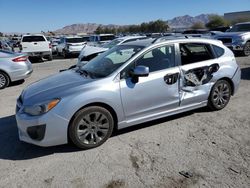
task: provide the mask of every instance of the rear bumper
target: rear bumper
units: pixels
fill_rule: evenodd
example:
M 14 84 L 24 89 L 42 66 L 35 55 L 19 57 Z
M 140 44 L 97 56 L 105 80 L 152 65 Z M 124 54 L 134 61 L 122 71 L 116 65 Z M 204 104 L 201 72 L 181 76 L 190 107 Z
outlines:
M 9 74 L 11 81 L 16 81 L 25 79 L 29 77 L 30 77 L 31 73 L 32 75 L 33 69 L 31 64 L 29 61 L 25 63 L 24 61 L 22 64 L 19 68 L 15 68 L 13 71 L 9 72 Z
M 234 86 L 234 91 L 233 95 L 238 91 L 240 83 L 241 77 L 241 71 L 240 67 L 238 67 L 232 79 Z
M 52 55 L 52 51 L 45 51 L 43 52 L 24 52 L 29 55 L 27 56 L 34 57 L 44 57 Z

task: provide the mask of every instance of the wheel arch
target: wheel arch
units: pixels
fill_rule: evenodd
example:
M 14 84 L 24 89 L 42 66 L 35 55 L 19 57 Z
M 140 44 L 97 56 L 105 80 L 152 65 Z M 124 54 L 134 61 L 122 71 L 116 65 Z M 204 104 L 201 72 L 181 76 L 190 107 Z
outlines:
M 231 79 L 227 77 L 223 77 L 218 80 L 217 81 L 221 80 L 225 80 L 228 81 L 231 87 L 232 91 L 231 95 L 232 95 L 233 97 L 235 88 L 233 87 L 235 87 L 233 82 L 232 79 Z
M 8 77 L 11 83 L 11 80 L 12 82 L 10 75 L 5 71 L 4 70 L 0 69 L 0 73 L 1 72 L 5 73 Z
M 93 106 L 97 106 L 102 107 L 109 111 L 114 119 L 114 130 L 117 130 L 118 126 L 118 118 L 116 113 L 114 109 L 109 105 L 105 103 L 99 102 L 92 102 L 94 103 L 90 103 L 85 105 L 77 110 L 70 119 L 68 126 L 67 135 L 68 139 L 68 143 L 70 141 L 69 134 L 69 127 L 75 116 L 77 112 L 78 112 L 83 109 L 87 107 Z

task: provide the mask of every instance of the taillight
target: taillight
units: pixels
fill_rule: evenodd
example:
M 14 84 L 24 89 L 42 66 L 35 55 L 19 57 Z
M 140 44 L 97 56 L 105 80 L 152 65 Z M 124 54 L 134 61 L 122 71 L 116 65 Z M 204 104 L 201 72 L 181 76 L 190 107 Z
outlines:
M 50 50 L 52 47 L 51 42 L 49 45 Z
M 18 57 L 14 59 L 11 60 L 14 62 L 20 62 L 27 61 L 28 57 L 29 56 L 20 56 L 22 57 Z

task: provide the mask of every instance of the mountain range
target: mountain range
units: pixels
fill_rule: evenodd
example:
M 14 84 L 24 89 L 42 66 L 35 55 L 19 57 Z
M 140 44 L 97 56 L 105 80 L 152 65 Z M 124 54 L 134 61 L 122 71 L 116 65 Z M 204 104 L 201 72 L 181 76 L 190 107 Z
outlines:
M 85 24 L 81 23 L 83 24 L 75 24 L 69 25 L 55 31 L 54 32 L 54 33 L 61 34 L 67 34 L 86 33 L 94 33 L 98 26 L 101 26 L 113 28 L 119 27 L 122 25 L 116 25 L 112 24 L 108 25 L 104 25 L 95 23 L 89 23 Z M 199 22 L 201 22 L 205 24 L 209 21 L 209 15 L 211 14 L 201 14 L 197 16 L 192 17 L 194 16 L 187 15 L 176 17 L 170 20 L 168 20 L 166 21 L 171 28 L 187 28 L 191 27 L 194 23 Z

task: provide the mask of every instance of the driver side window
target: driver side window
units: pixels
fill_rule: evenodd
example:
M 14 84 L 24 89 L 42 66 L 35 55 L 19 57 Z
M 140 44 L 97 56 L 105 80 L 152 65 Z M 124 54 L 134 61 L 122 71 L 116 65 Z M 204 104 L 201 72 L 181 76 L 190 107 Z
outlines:
M 175 66 L 175 56 L 174 45 L 165 45 L 167 46 L 159 47 L 149 51 L 136 61 L 136 66 L 144 66 L 149 67 L 149 71 L 152 72 L 158 71 L 173 67 Z
M 137 66 L 144 66 L 149 67 L 149 72 L 153 72 L 162 70 L 176 66 L 175 65 L 175 51 L 174 44 L 170 44 L 172 45 L 168 45 L 161 47 L 156 48 L 147 52 L 134 62 L 127 66 L 121 73 L 121 79 L 130 77 L 130 74 L 131 70 Z

